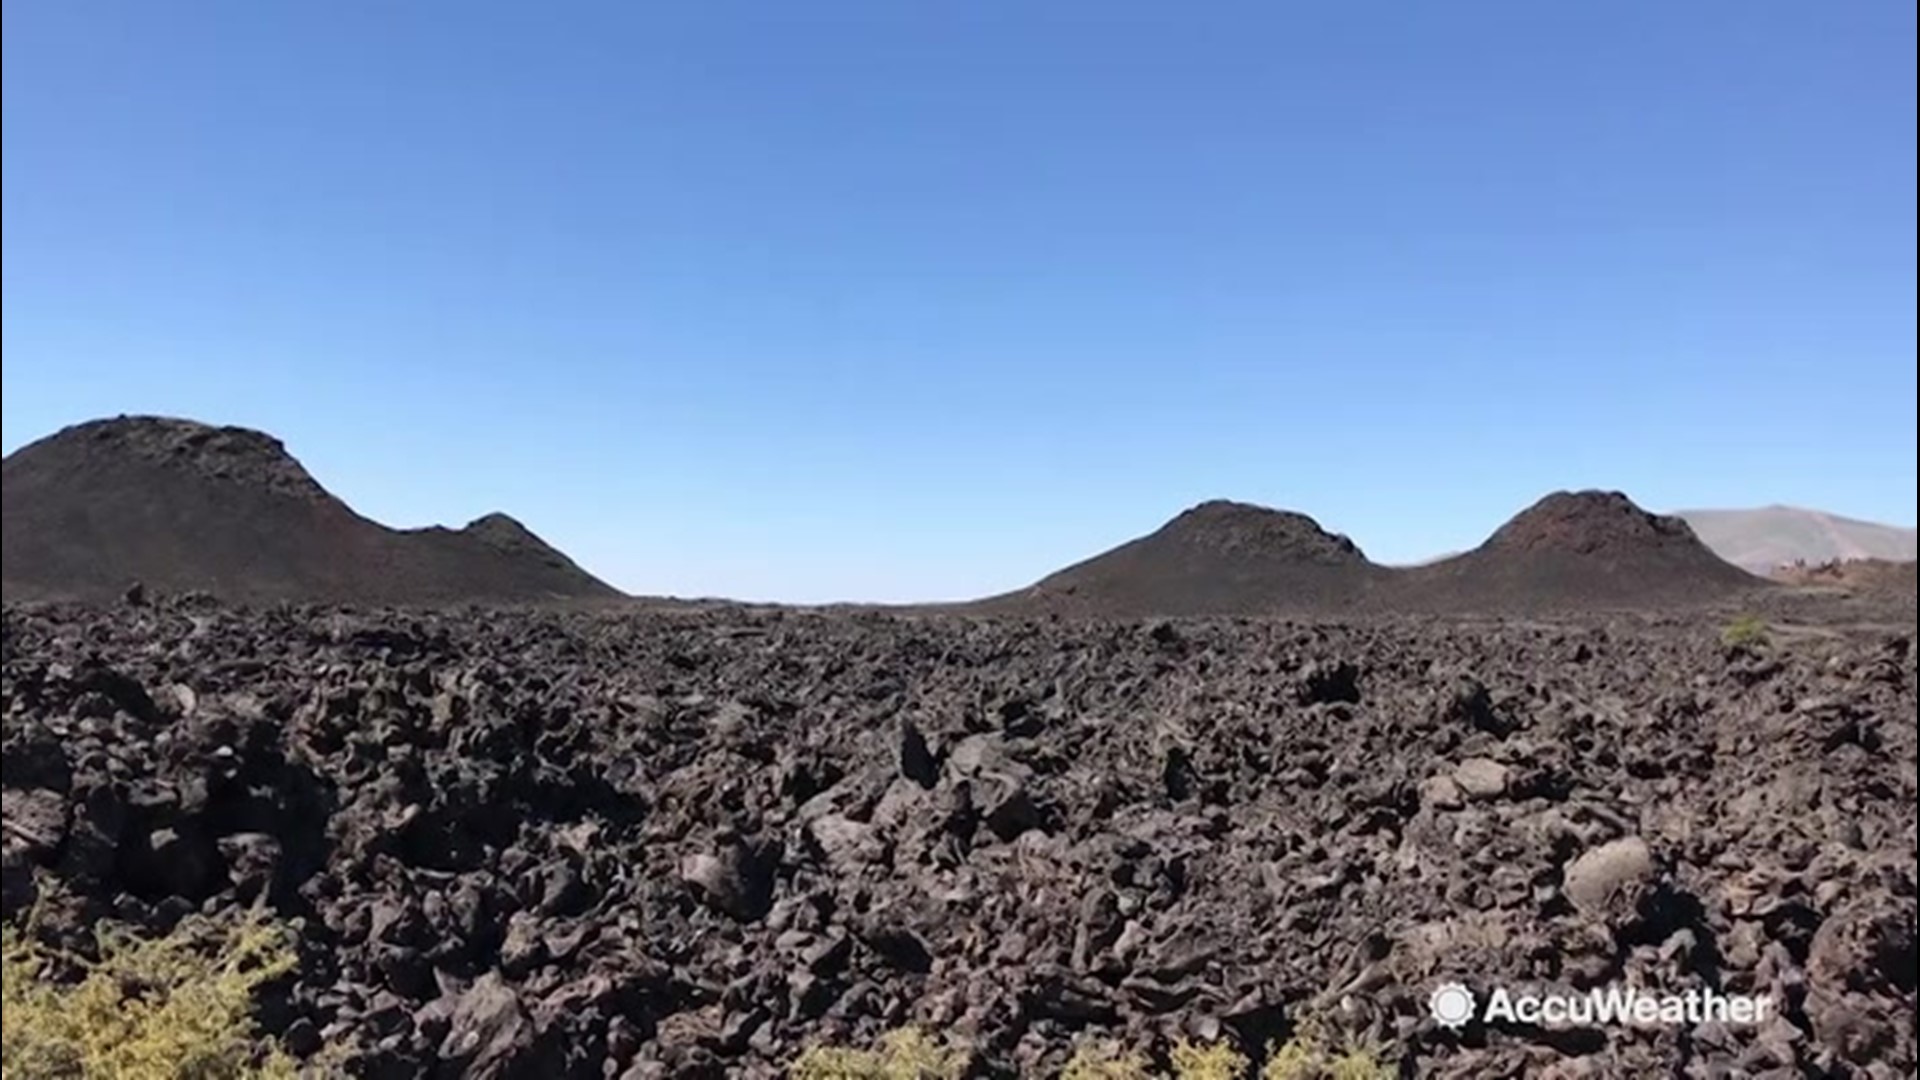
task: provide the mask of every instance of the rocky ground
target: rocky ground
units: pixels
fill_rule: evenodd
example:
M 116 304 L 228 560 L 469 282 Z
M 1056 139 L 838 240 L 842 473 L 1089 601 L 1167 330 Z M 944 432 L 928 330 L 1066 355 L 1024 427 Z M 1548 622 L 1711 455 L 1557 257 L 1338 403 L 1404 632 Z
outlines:
M 1442 1076 L 1913 1076 L 1915 1068 L 1915 664 L 1911 629 L 1861 629 L 1735 649 L 1703 620 L 1530 623 L 1050 622 L 765 611 L 377 614 L 305 607 L 253 612 L 171 600 L 114 609 L 7 607 L 4 631 L 5 909 L 11 919 L 32 908 L 38 932 L 78 948 L 104 917 L 162 929 L 185 913 L 265 902 L 301 927 L 303 966 L 261 1018 L 299 1052 L 345 1046 L 363 1076 L 771 1076 L 803 1046 L 918 1023 L 967 1041 L 979 1075 L 1047 1075 L 1082 1033 L 1110 1033 L 1157 1052 L 1177 1034 L 1257 1045 L 1305 1021 L 1383 1043 L 1410 1074 Z M 1783 1011 L 1765 1027 L 1575 1030 L 1433 1023 L 1425 1000 L 1443 982 L 1613 984 L 1771 993 Z

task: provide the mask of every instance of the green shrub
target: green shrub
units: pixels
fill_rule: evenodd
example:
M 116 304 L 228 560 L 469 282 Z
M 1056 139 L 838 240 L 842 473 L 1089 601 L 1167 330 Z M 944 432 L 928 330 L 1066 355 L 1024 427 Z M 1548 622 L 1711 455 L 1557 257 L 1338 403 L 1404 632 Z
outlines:
M 1767 644 L 1770 639 L 1770 631 L 1766 622 L 1757 616 L 1748 614 L 1738 617 L 1724 627 L 1721 634 L 1722 643 L 1731 648 L 1758 648 Z
M 7 1078 L 77 1080 L 230 1080 L 297 1076 L 293 1060 L 256 1029 L 251 1016 L 256 989 L 295 968 L 292 936 L 285 928 L 256 914 L 232 920 L 189 919 L 165 937 L 146 938 L 115 928 L 97 929 L 98 961 L 52 954 L 26 933 L 7 926 L 0 940 L 4 1001 L 0 1016 L 4 1031 L 0 1070 Z M 57 980 L 51 976 L 60 959 L 78 969 L 78 980 Z

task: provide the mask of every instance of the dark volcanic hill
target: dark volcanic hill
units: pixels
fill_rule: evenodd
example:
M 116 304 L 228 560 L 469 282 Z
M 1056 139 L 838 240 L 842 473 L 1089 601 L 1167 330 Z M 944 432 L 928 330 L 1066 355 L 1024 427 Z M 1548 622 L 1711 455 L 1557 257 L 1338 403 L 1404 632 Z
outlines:
M 1488 611 L 1583 608 L 1635 608 L 1697 603 L 1726 597 L 1768 584 L 1715 555 L 1680 518 L 1649 513 L 1620 492 L 1560 492 L 1550 494 L 1503 525 L 1483 545 L 1465 554 L 1404 571 L 1397 593 L 1402 607 L 1426 610 Z
M 423 603 L 608 598 L 620 595 L 504 514 L 488 514 L 462 529 L 395 530 L 360 516 L 320 486 L 278 440 L 258 431 L 159 417 L 123 417 L 80 424 L 24 447 L 4 459 L 4 579 L 8 598 L 63 597 L 100 599 L 117 595 L 132 581 L 160 591 L 202 590 L 227 599 Z
M 1389 573 L 1371 562 L 1348 537 L 1328 532 L 1307 515 L 1218 499 L 1191 507 L 1152 533 L 1050 575 L 1028 590 L 987 601 L 989 607 L 1033 607 L 1099 615 L 1138 616 L 1334 611 L 1362 601 Z

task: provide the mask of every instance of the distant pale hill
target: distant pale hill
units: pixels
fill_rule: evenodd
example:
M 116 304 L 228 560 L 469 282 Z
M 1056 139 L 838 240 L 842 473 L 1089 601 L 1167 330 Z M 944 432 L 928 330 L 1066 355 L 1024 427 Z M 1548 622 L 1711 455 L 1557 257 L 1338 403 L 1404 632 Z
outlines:
M 1908 562 L 1916 558 L 1916 529 L 1857 520 L 1815 510 L 1783 506 L 1771 506 L 1760 509 L 1679 510 L 1676 515 L 1689 523 L 1698 537 L 1723 559 L 1760 574 L 1788 563 L 1822 564 L 1836 560 L 1877 559 Z

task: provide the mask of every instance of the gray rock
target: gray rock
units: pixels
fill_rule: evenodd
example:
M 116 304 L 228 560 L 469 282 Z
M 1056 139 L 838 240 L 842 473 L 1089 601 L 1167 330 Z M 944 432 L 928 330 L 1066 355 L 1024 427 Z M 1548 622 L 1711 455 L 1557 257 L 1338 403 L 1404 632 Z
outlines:
M 8 787 L 0 790 L 0 820 L 4 821 L 4 843 L 8 850 L 17 850 L 28 860 L 43 863 L 51 861 L 65 839 L 69 825 L 68 799 L 60 792 L 43 788 L 20 789 Z
M 448 1031 L 437 1052 L 442 1062 L 466 1080 L 486 1080 L 513 1075 L 528 1068 L 534 1053 L 535 1031 L 517 993 L 495 972 L 488 972 L 462 994 L 451 1011 Z
M 1460 787 L 1452 777 L 1442 775 L 1429 778 L 1421 787 L 1421 802 L 1425 805 L 1440 810 L 1458 810 L 1464 805 L 1464 796 Z
M 981 808 L 984 821 L 993 834 L 1004 841 L 1012 841 L 1028 830 L 1040 828 L 1044 821 L 1043 815 L 1033 800 L 1024 781 L 1015 777 L 1002 775 L 988 778 L 982 784 L 984 797 Z
M 1485 757 L 1468 758 L 1456 767 L 1452 775 L 1453 781 L 1467 798 L 1484 801 L 1498 798 L 1506 793 L 1510 779 L 1510 770 L 1506 766 Z
M 771 906 L 772 873 L 765 860 L 739 844 L 727 844 L 715 851 L 692 854 L 682 862 L 681 877 L 702 900 L 715 909 L 742 921 L 755 921 L 763 917 Z
M 829 813 L 816 818 L 806 826 L 808 835 L 819 849 L 829 866 L 841 873 L 855 872 L 864 866 L 881 862 L 887 854 L 885 843 L 872 825 L 855 821 L 841 814 Z
M 1653 883 L 1656 871 L 1651 849 L 1640 837 L 1626 837 L 1603 844 L 1580 855 L 1566 868 L 1563 891 L 1577 909 L 1591 916 L 1599 916 L 1632 907 Z

